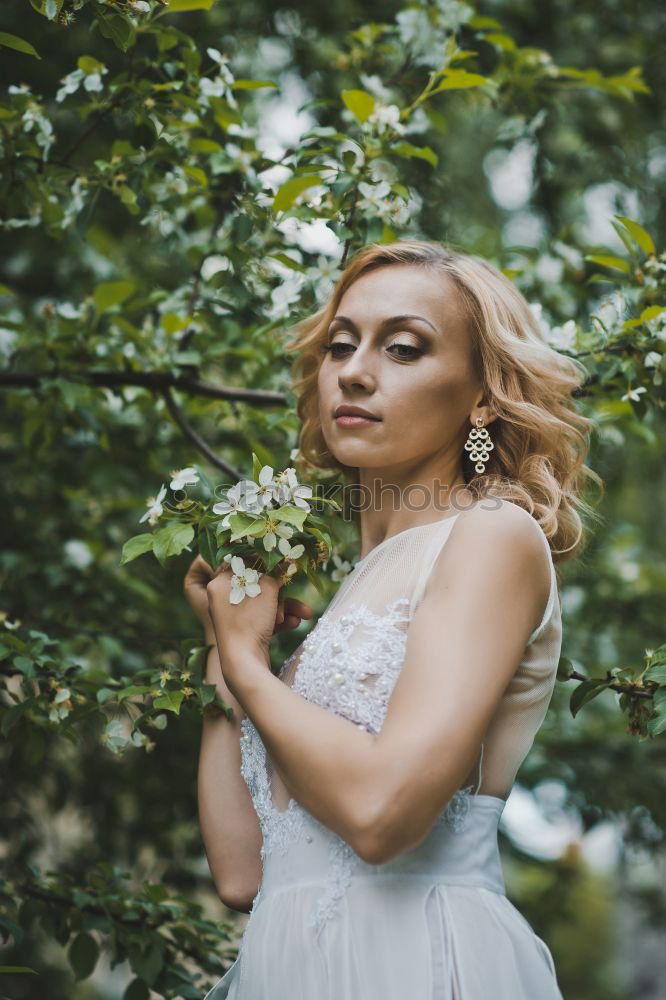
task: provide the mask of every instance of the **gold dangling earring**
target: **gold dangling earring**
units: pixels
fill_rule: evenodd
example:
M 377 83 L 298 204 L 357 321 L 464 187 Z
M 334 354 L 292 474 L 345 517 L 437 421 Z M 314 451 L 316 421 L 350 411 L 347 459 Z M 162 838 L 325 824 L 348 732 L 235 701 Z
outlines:
M 494 447 L 488 431 L 483 425 L 483 420 L 480 416 L 476 418 L 476 428 L 472 428 L 469 433 L 468 438 L 464 446 L 465 450 L 470 453 L 469 458 L 475 462 L 475 471 L 480 474 L 485 473 L 485 463 L 487 462 L 489 453 Z

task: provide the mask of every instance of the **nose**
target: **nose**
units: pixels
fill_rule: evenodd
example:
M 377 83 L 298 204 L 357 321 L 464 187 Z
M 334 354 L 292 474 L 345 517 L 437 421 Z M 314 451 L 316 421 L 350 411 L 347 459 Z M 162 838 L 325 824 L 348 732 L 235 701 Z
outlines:
M 340 388 L 347 389 L 353 387 L 359 387 L 371 392 L 375 387 L 375 378 L 371 369 L 368 349 L 358 348 L 339 363 L 338 374 L 338 381 Z

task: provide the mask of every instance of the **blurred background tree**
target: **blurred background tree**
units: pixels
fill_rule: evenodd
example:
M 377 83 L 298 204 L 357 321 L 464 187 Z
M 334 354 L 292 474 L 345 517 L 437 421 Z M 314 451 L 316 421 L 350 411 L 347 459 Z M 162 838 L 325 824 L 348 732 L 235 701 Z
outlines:
M 658 47 L 665 15 L 657 3 L 488 0 L 478 7 L 450 0 L 431 3 L 225 4 L 208 0 L 12 0 L 0 11 L 0 309 L 0 446 L 7 470 L 1 481 L 0 757 L 5 778 L 0 819 L 0 993 L 17 999 L 138 1000 L 152 996 L 199 998 L 231 962 L 245 918 L 225 909 L 214 894 L 198 828 L 195 785 L 201 712 L 210 710 L 211 694 L 201 682 L 201 636 L 180 592 L 189 553 L 161 565 L 150 556 L 121 567 L 120 551 L 170 470 L 195 464 L 213 480 L 248 475 L 251 450 L 273 467 L 286 467 L 299 440 L 286 343 L 290 325 L 323 302 L 348 255 L 364 243 L 413 236 L 438 240 L 497 262 L 529 298 L 548 341 L 588 369 L 579 404 L 596 423 L 590 462 L 605 482 L 602 518 L 580 558 L 564 567 L 562 594 L 565 630 L 562 664 L 551 710 L 507 804 L 501 826 L 508 894 L 551 947 L 566 1000 L 648 1000 L 663 995 L 664 880 L 666 677 L 663 653 L 663 412 L 665 131 L 659 109 L 665 71 Z M 297 633 L 275 642 L 275 667 L 303 637 Z M 349 531 L 338 555 L 354 561 L 357 542 Z M 298 595 L 322 609 L 320 596 L 303 584 Z

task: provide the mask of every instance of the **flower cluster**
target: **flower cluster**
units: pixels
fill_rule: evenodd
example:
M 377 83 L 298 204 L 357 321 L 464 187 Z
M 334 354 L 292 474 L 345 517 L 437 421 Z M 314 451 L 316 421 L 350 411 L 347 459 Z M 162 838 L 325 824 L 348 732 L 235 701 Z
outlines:
M 305 553 L 304 543 L 291 544 L 295 529 L 302 529 L 305 517 L 311 510 L 312 487 L 299 483 L 295 469 L 290 466 L 276 476 L 272 467 L 265 465 L 259 469 L 257 479 L 241 480 L 227 491 L 226 498 L 212 506 L 213 513 L 222 516 L 218 530 L 232 530 L 230 541 L 245 539 L 248 544 L 254 546 L 259 538 L 266 553 L 272 553 L 276 548 L 287 564 L 282 575 L 285 581 L 297 572 L 298 561 Z M 248 567 L 239 555 L 227 553 L 223 559 L 231 565 L 233 573 L 230 603 L 239 603 L 245 596 L 254 597 L 260 593 L 259 574 L 255 569 Z
M 129 539 L 123 547 L 121 565 L 152 549 L 159 561 L 188 549 L 195 536 L 201 556 L 214 568 L 226 561 L 232 571 L 230 602 L 236 603 L 260 593 L 259 577 L 261 572 L 279 572 L 281 582 L 286 584 L 301 568 L 319 590 L 319 584 L 312 572 L 317 565 L 327 564 L 332 555 L 332 541 L 326 522 L 312 510 L 313 489 L 299 481 L 295 468 L 290 465 L 277 474 L 271 465 L 262 465 L 253 453 L 253 478 L 240 480 L 219 495 L 193 466 L 171 471 L 169 490 L 185 496 L 175 496 L 167 501 L 167 484 L 163 483 L 156 495 L 147 499 L 145 512 L 139 519 L 139 523 L 147 522 L 156 531 Z M 207 503 L 187 496 L 187 487 L 199 485 L 203 478 L 202 486 L 217 498 Z M 321 497 L 318 502 L 340 511 L 340 506 L 332 499 Z M 298 461 L 299 453 L 297 447 L 290 452 L 290 461 Z M 333 556 L 336 566 L 333 576 L 341 570 L 342 564 L 337 556 Z

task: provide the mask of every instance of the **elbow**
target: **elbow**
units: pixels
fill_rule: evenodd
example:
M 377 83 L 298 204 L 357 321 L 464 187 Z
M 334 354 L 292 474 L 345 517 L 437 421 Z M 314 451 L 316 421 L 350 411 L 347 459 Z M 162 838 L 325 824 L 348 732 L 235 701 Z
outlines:
M 390 821 L 387 813 L 383 812 L 369 817 L 357 827 L 353 848 L 362 861 L 370 865 L 383 865 L 406 852 L 409 848 L 404 839 L 404 831 L 400 825 L 394 826 Z
M 354 849 L 357 855 L 367 864 L 375 866 L 385 864 L 400 856 L 410 849 L 401 837 L 390 836 L 388 832 L 380 823 L 357 837 Z
M 366 815 L 364 821 L 358 825 L 353 847 L 357 855 L 366 863 L 372 865 L 383 865 L 414 849 L 428 836 L 434 820 L 422 815 L 417 807 L 411 809 L 404 798 L 399 805 L 401 797 L 393 797 L 388 805 L 375 811 L 372 815 Z
M 219 898 L 224 905 L 232 910 L 244 913 L 250 913 L 253 903 L 258 891 L 253 888 L 249 890 L 246 886 L 230 885 L 222 884 L 224 885 L 216 885 L 216 891 Z

